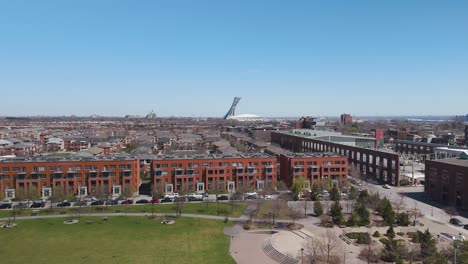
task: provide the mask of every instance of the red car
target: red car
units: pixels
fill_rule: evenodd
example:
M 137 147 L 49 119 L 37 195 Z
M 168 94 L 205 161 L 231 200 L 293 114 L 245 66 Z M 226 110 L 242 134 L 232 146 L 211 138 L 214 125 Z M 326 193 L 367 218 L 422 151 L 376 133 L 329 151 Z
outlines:
M 149 204 L 156 204 L 160 203 L 160 200 L 157 198 L 155 198 L 151 200 L 150 199 Z
M 124 205 L 132 205 L 134 203 L 132 199 L 127 199 L 129 200 L 126 200 L 120 204 Z

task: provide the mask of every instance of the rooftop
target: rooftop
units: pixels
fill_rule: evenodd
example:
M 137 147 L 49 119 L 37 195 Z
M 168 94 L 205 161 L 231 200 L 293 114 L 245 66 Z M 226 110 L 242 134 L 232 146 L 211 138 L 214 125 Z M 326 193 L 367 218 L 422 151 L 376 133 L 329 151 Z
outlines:
M 439 163 L 464 167 L 468 168 L 468 160 L 459 158 L 447 158 L 449 159 L 433 160 L 427 161 L 425 162 L 432 163 Z
M 346 157 L 333 153 L 329 153 L 330 152 L 326 153 L 294 153 L 282 154 L 285 156 L 289 158 L 317 158 L 330 157 L 337 158 L 342 157 Z
M 20 163 L 25 162 L 23 163 L 40 162 L 59 162 L 88 161 L 110 161 L 133 160 L 137 159 L 129 155 L 125 155 L 119 154 L 121 155 L 115 155 L 99 157 L 93 157 L 71 156 L 66 157 L 48 156 L 21 157 L 10 158 L 4 159 L 0 159 L 0 163 Z
M 253 154 L 215 154 L 193 155 L 155 155 L 154 158 L 156 160 L 185 160 L 196 159 L 200 160 L 205 159 L 209 160 L 218 159 L 235 159 L 256 158 L 273 158 L 272 156 L 267 154 L 261 153 L 257 153 Z

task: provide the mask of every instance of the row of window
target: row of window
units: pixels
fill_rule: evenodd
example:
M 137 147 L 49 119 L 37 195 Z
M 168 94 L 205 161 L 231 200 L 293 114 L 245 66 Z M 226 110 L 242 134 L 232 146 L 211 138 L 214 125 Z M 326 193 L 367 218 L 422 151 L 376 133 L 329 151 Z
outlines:
M 216 166 L 221 167 L 227 167 L 231 166 L 231 162 L 222 162 L 214 163 L 210 162 L 212 163 L 202 163 L 201 167 L 212 167 Z M 265 162 L 246 162 L 247 166 L 260 166 L 258 165 L 267 166 L 271 166 L 273 163 L 271 161 Z M 166 168 L 170 167 L 168 163 L 163 163 L 161 164 L 157 163 L 155 168 Z M 183 168 L 183 164 L 181 163 L 171 163 L 170 166 L 172 168 Z M 235 167 L 241 167 L 245 166 L 243 162 L 232 162 L 232 166 Z M 198 163 L 188 163 L 188 167 L 191 168 L 198 168 L 200 164 Z
M 297 162 L 294 162 L 294 165 L 297 166 L 301 166 L 305 165 L 316 166 L 318 165 L 317 161 L 309 161 L 307 162 L 301 161 Z M 338 165 L 342 165 L 346 164 L 345 161 L 333 161 L 335 162 L 329 161 L 323 161 L 322 164 L 323 166 Z
M 75 166 L 68 166 L 68 171 L 78 171 L 82 170 L 82 166 L 77 165 Z M 44 166 L 39 166 L 37 167 L 33 167 L 33 172 L 42 172 L 46 171 L 46 167 Z M 26 167 L 13 167 L 12 170 L 14 172 L 27 172 Z M 63 167 L 64 166 L 49 166 L 49 171 L 62 171 Z M 115 165 L 105 165 L 104 167 L 103 165 L 103 170 L 114 170 L 118 167 Z M 97 166 L 87 165 L 86 164 L 85 169 L 86 170 L 97 170 L 98 168 Z M 118 168 L 122 170 L 128 169 L 129 170 L 131 169 L 131 165 L 119 165 Z M 10 167 L 2 167 L 1 170 L 3 172 L 8 172 L 10 171 Z

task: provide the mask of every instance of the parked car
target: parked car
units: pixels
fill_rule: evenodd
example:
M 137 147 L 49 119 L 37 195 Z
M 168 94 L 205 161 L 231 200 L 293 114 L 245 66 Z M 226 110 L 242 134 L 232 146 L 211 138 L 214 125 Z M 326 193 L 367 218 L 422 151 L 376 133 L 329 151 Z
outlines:
M 89 203 L 91 203 L 96 201 L 98 200 L 94 197 L 88 197 L 83 200 Z
M 105 204 L 105 202 L 101 200 L 97 200 L 99 201 L 95 201 L 91 203 L 91 206 L 100 206 Z
M 127 199 L 129 200 L 126 200 L 120 204 L 124 205 L 132 205 L 133 204 L 133 200 L 131 199 Z
M 391 188 L 388 184 L 384 184 L 382 187 L 386 189 L 391 189 Z
M 106 205 L 118 205 L 119 203 L 117 199 L 114 200 L 110 199 L 106 201 Z
M 160 203 L 160 199 L 158 198 L 154 198 L 150 200 L 149 203 L 152 204 L 156 204 Z
M 65 201 L 56 205 L 58 206 L 56 207 L 70 207 L 71 205 L 71 203 L 67 201 Z
M 451 218 L 449 222 L 451 222 L 449 223 L 457 226 L 464 226 L 464 225 L 461 220 L 460 220 L 456 218 Z
M 217 197 L 217 200 L 220 201 L 225 200 L 229 200 L 229 197 L 226 195 L 221 195 Z
M 28 204 L 29 203 L 23 202 L 19 202 L 19 203 L 13 206 L 13 208 L 18 209 L 25 209 L 29 207 Z
M 148 204 L 149 202 L 149 201 L 145 199 L 141 199 L 141 200 L 136 201 L 136 204 Z
M 166 197 L 162 199 L 161 198 L 160 203 L 172 203 L 173 201 L 174 200 L 168 197 Z
M 199 194 L 191 193 L 188 197 L 189 201 L 202 201 L 203 199 L 203 195 Z
M 31 206 L 29 207 L 32 208 L 40 208 L 45 207 L 45 203 L 33 202 Z
M 1 203 L 0 205 L 0 209 L 10 209 L 12 208 L 12 204 L 10 203 Z
M 204 198 L 208 198 L 209 196 L 210 195 L 206 192 L 202 193 L 202 195 Z

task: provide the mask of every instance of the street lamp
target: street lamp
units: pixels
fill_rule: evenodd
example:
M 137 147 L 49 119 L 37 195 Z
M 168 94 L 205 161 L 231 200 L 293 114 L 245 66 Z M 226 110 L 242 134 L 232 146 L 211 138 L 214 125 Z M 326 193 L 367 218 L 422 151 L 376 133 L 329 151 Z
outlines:
M 304 262 L 303 257 L 304 248 L 301 248 L 301 264 L 305 263 Z

